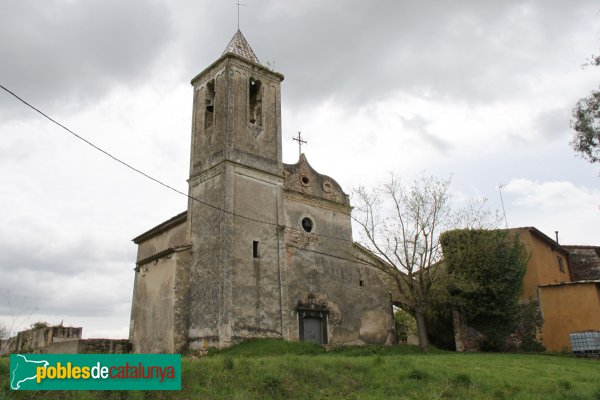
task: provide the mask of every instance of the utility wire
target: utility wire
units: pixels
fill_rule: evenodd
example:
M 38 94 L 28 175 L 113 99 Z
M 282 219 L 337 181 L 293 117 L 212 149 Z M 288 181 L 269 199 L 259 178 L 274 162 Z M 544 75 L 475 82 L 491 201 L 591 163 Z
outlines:
M 128 163 L 120 159 L 74 132 L 70 129 L 49 116 L 20 97 L 2 85 L 0 83 L 0 87 L 26 105 L 71 134 L 102 153 L 121 164 L 139 174 L 167 188 L 192 200 L 217 210 L 242 218 L 256 222 L 263 223 L 275 226 L 279 226 L 278 224 L 259 220 L 232 212 L 213 205 L 196 198 L 169 185 L 151 176 Z
M 60 123 L 39 109 L 29 103 L 10 90 L 0 84 L 0 88 L 1 88 L 8 93 L 50 121 L 68 132 L 75 137 L 119 163 L 137 173 L 161 185 L 166 188 L 197 202 L 204 205 L 227 214 L 255 222 L 275 226 L 279 228 L 286 228 L 295 229 L 290 227 L 267 221 L 260 220 L 232 212 L 219 207 L 196 198 L 169 185 L 155 178 L 113 155 L 107 151 L 101 148 L 90 141 L 79 135 L 64 125 Z M 326 237 L 332 239 L 354 243 L 354 241 L 348 239 L 319 234 L 319 236 Z

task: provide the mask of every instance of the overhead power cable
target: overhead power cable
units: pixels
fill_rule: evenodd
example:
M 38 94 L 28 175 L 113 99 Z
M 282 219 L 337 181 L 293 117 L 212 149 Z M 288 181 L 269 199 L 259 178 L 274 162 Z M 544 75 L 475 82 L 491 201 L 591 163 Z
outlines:
M 146 173 L 106 151 L 73 131 L 64 125 L 60 123 L 39 109 L 32 105 L 4 86 L 0 84 L 1 88 L 24 104 L 38 113 L 50 121 L 80 140 L 109 157 L 118 163 L 168 189 L 206 206 L 233 216 L 259 223 L 265 224 L 282 228 L 293 228 L 271 222 L 260 220 L 230 211 L 206 202 L 181 191 L 166 183 Z M 348 239 L 319 234 L 319 236 L 326 237 L 332 239 L 349 242 L 354 242 Z
M 73 131 L 64 125 L 60 123 L 23 99 L 10 90 L 0 84 L 1 88 L 35 111 L 74 136 L 117 162 L 139 174 L 179 194 L 199 203 L 220 211 L 242 218 L 256 222 L 275 226 L 279 226 L 278 224 L 259 220 L 238 214 L 234 212 L 226 210 L 196 198 L 169 185 L 155 178 L 126 162 L 122 160 L 96 145 Z

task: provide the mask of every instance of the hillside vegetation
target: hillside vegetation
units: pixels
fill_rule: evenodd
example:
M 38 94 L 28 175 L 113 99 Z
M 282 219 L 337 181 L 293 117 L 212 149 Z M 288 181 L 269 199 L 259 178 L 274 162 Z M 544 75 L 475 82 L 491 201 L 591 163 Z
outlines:
M 274 340 L 255 340 L 200 358 L 186 356 L 183 360 L 183 390 L 177 392 L 10 392 L 8 383 L 9 363 L 7 358 L 0 359 L 0 398 L 5 399 L 449 399 L 600 399 L 600 360 L 575 359 L 567 356 L 536 354 L 486 354 L 482 353 L 462 354 L 435 350 L 428 354 L 420 354 L 417 348 L 409 346 L 386 347 L 370 346 L 334 349 L 326 352 L 319 346 L 301 343 L 293 343 Z

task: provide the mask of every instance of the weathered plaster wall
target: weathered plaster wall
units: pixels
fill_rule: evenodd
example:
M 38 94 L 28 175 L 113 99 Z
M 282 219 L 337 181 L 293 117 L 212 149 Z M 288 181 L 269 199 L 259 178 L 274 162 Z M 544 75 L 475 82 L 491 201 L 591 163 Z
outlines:
M 233 271 L 233 312 L 235 320 L 232 339 L 236 341 L 252 337 L 281 337 L 281 299 L 279 265 L 279 251 L 280 243 L 278 223 L 279 205 L 281 193 L 282 179 L 237 166 L 235 170 L 234 197 L 234 208 L 235 212 L 248 218 L 235 217 L 232 261 L 234 266 Z M 257 242 L 257 257 L 254 257 L 254 242 Z
M 280 116 L 279 91 L 281 76 L 270 71 L 264 71 L 264 67 L 255 65 L 233 58 L 230 62 L 230 87 L 233 94 L 234 107 L 242 112 L 232 113 L 233 130 L 235 138 L 231 147 L 231 159 L 242 161 L 242 164 L 274 174 L 281 174 L 281 145 L 277 142 L 281 140 L 280 125 Z M 260 80 L 262 103 L 262 124 L 258 126 L 249 122 L 249 99 L 250 79 Z
M 178 270 L 188 268 L 189 256 L 189 250 L 174 252 L 157 260 L 138 266 L 134 286 L 134 296 L 132 306 L 132 318 L 130 324 L 130 334 L 134 353 L 150 353 L 175 352 L 179 350 L 182 332 L 181 321 L 176 319 L 176 310 L 181 305 L 178 301 L 177 284 Z
M 281 337 L 281 311 L 279 267 L 279 234 L 278 223 L 280 204 L 281 178 L 250 169 L 231 163 L 225 163 L 215 169 L 211 175 L 204 174 L 205 180 L 199 180 L 194 192 L 212 202 L 221 197 L 221 202 L 232 214 L 221 212 L 202 205 L 194 205 L 193 220 L 199 221 L 192 226 L 192 240 L 194 248 L 194 264 L 192 271 L 190 298 L 190 321 L 189 338 L 192 349 L 207 346 L 224 346 L 249 337 Z M 253 241 L 258 242 L 259 257 L 254 258 Z
M 292 312 L 289 327 L 289 340 L 299 340 L 299 320 L 295 309 L 299 301 L 307 303 L 311 294 L 315 296 L 315 303 L 324 305 L 329 312 L 327 320 L 328 343 L 337 344 L 393 343 L 395 339 L 393 331 L 393 321 L 390 295 L 385 281 L 381 279 L 380 273 L 372 267 L 355 261 L 351 237 L 350 217 L 347 212 L 332 205 L 325 206 L 298 201 L 295 196 L 286 195 L 286 200 L 284 205 L 286 226 L 291 227 L 286 229 L 286 259 L 288 307 Z M 301 226 L 301 219 L 307 216 L 314 221 L 312 233 L 306 233 Z
M 292 312 L 289 328 L 289 340 L 299 340 L 298 316 L 295 309 L 299 301 L 307 303 L 311 294 L 315 296 L 315 303 L 324 304 L 329 312 L 328 319 L 328 342 L 334 344 L 391 343 L 393 339 L 393 324 L 390 298 L 378 275 L 367 267 L 330 256 L 316 255 L 305 250 L 288 246 L 286 254 L 287 267 L 288 307 Z
M 570 348 L 569 333 L 588 330 L 600 331 L 600 283 L 589 282 L 591 283 L 574 283 L 541 287 L 540 303 L 542 307 L 544 320 L 542 329 L 543 343 L 546 348 L 551 351 L 560 351 L 564 348 Z
M 173 346 L 174 352 L 179 353 L 185 351 L 188 347 L 188 335 L 190 312 L 190 301 L 189 296 L 191 281 L 192 249 L 178 252 L 176 259 L 175 281 L 174 294 Z
M 405 293 L 409 290 L 404 280 L 401 280 L 402 292 L 398 286 L 398 283 L 389 273 L 383 272 L 382 268 L 387 270 L 387 267 L 380 265 L 383 261 L 361 245 L 354 243 L 354 258 L 362 261 L 361 265 L 368 264 L 369 270 L 376 274 L 381 281 L 383 286 L 391 296 L 392 304 L 401 308 L 404 302 L 404 295 L 401 293 Z
M 136 261 L 139 262 L 144 260 L 168 249 L 173 249 L 189 245 L 188 228 L 188 224 L 183 222 L 169 228 L 155 235 L 150 238 L 139 243 Z
M 192 155 L 190 171 L 190 177 L 194 177 L 205 172 L 226 160 L 238 163 L 279 176 L 281 172 L 281 138 L 280 83 L 283 79 L 283 75 L 269 70 L 262 65 L 253 63 L 231 54 L 226 54 L 198 75 L 192 82 L 194 89 L 194 100 L 192 146 Z M 249 122 L 249 84 L 251 78 L 261 82 L 262 120 L 260 126 Z M 209 91 L 208 87 L 214 83 L 215 90 L 213 115 L 207 117 L 206 102 Z M 213 124 L 207 124 L 206 118 L 214 119 Z
M 202 77 L 192 82 L 194 86 L 193 114 L 190 177 L 194 177 L 217 165 L 225 159 L 226 133 L 227 120 L 222 118 L 215 118 L 215 115 L 227 112 L 228 106 L 228 99 L 226 95 L 228 86 L 226 64 L 225 62 L 220 62 L 204 71 Z M 206 117 L 206 101 L 209 96 L 207 87 L 209 83 L 213 85 L 216 93 L 214 100 L 213 113 L 210 117 Z M 206 118 L 212 118 L 213 122 L 207 127 Z
M 232 234 L 232 215 L 197 202 L 190 202 L 191 218 L 191 238 L 193 253 L 190 274 L 189 307 L 189 325 L 188 336 L 189 344 L 192 349 L 208 346 L 220 346 L 223 341 L 231 337 L 232 319 L 232 296 L 231 271 L 233 267 L 230 262 L 231 251 L 229 251 Z M 190 191 L 192 196 L 208 204 L 214 204 L 226 210 L 232 211 L 231 191 L 228 182 L 232 181 L 232 165 L 224 163 L 190 180 Z
M 188 334 L 190 347 L 225 346 L 244 338 L 257 335 L 281 337 L 281 307 L 279 278 L 280 234 L 277 227 L 281 212 L 281 141 L 280 84 L 283 76 L 249 60 L 227 53 L 193 79 L 194 101 L 190 171 L 190 194 L 195 198 L 224 210 L 220 210 L 195 201 L 190 201 L 191 223 L 190 227 L 193 255 L 190 276 Z M 258 241 L 261 254 L 256 260 L 253 256 L 253 241 Z M 258 90 L 252 102 L 260 107 L 251 109 L 251 92 L 254 88 Z M 206 108 L 210 104 L 214 104 L 214 109 Z M 253 122 L 255 115 L 261 117 Z

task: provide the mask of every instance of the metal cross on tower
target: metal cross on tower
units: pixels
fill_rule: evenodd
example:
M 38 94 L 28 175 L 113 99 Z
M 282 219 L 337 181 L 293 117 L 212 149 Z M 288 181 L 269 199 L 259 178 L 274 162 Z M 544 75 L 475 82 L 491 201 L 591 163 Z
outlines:
M 302 132 L 298 131 L 298 137 L 293 137 L 293 140 L 298 142 L 299 148 L 299 157 L 300 157 L 302 153 L 301 148 L 302 144 L 307 144 L 307 141 L 303 140 L 301 137 L 301 133 Z
M 239 14 L 240 6 L 246 6 L 246 4 L 238 2 L 240 1 L 238 0 L 237 1 L 235 4 L 237 5 L 237 27 L 239 31 L 239 25 L 240 18 Z

